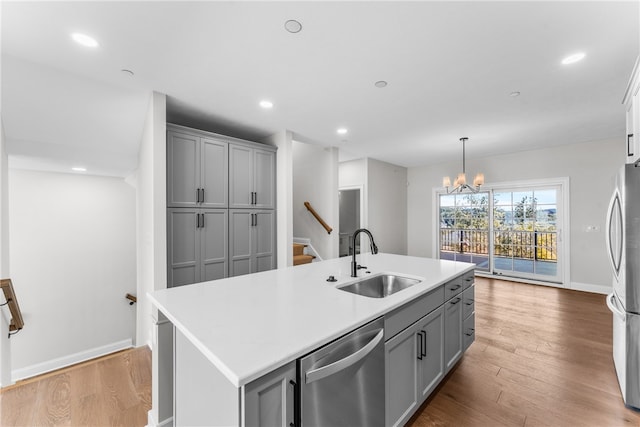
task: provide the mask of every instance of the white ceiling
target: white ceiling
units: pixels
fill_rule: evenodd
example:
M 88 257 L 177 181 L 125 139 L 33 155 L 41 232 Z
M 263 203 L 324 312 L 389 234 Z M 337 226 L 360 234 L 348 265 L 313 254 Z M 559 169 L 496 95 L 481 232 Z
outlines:
M 88 167 L 89 173 L 125 176 L 134 169 L 150 93 L 154 90 L 168 94 L 168 120 L 199 126 L 206 121 L 210 130 L 258 140 L 284 129 L 292 130 L 299 140 L 340 147 L 345 158 L 367 156 L 407 167 L 460 159 L 460 137 L 468 136 L 467 157 L 475 157 L 615 137 L 624 138 L 625 116 L 621 101 L 640 46 L 640 2 L 564 2 L 480 2 L 298 2 L 2 2 L 2 79 L 1 112 L 12 167 L 67 171 L 76 164 Z M 75 44 L 69 37 L 74 30 L 94 36 L 101 45 L 94 51 Z M 570 66 L 561 66 L 560 59 L 578 50 L 587 53 L 585 60 Z M 284 22 L 290 18 L 302 22 L 303 30 L 296 35 L 284 31 Z M 273 110 L 262 110 L 257 103 L 266 98 L 274 102 Z M 349 128 L 345 143 L 335 130 L 342 126 Z M 381 90 L 373 84 L 384 79 L 390 84 Z M 120 69 L 134 70 L 136 76 L 128 77 Z M 521 91 L 520 97 L 510 97 L 512 91 Z

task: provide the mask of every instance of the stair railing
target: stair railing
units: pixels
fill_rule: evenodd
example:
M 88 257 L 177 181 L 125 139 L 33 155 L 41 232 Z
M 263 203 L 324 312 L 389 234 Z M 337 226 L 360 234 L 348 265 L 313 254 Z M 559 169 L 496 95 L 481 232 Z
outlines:
M 314 217 L 325 229 L 328 233 L 329 235 L 330 233 L 331 235 L 332 229 L 319 215 L 313 208 L 308 201 L 304 201 L 304 205 Z
M 11 279 L 0 279 L 0 285 L 6 301 L 3 305 L 7 305 L 11 315 L 11 319 L 9 327 L 9 337 L 21 330 L 24 326 L 24 322 L 16 296 L 14 290 Z M 16 331 L 12 333 L 11 331 Z

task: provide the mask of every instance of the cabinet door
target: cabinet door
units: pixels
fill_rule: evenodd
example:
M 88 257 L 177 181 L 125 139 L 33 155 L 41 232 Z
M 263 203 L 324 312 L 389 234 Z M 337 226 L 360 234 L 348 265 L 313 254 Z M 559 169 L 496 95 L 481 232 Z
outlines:
M 416 407 L 420 404 L 418 391 L 419 385 L 418 364 L 421 356 L 419 342 L 421 338 L 417 332 L 417 326 L 415 325 L 406 329 L 385 343 L 385 372 L 386 426 L 392 426 L 403 425 L 409 418 Z
M 203 224 L 200 230 L 201 264 L 201 281 L 207 281 L 228 277 L 228 264 L 227 260 L 228 238 L 228 211 L 225 209 L 201 209 L 201 215 Z
M 197 190 L 199 185 L 200 177 L 200 172 L 199 137 L 183 133 L 172 131 L 167 131 L 167 203 L 168 207 L 196 207 Z
M 275 171 L 276 157 L 274 152 L 264 150 L 254 149 L 254 182 L 255 200 L 254 207 L 271 209 L 275 208 Z
M 419 344 L 423 344 L 422 360 L 419 361 L 420 393 L 421 399 L 425 399 L 435 388 L 444 376 L 444 309 L 440 307 L 419 321 L 418 328 L 418 333 L 423 335 L 422 340 Z
M 253 231 L 254 236 L 253 241 L 254 245 L 253 252 L 255 260 L 252 267 L 252 272 L 258 272 L 270 270 L 275 268 L 275 242 L 276 238 L 275 229 L 275 211 L 253 211 L 254 219 Z
M 200 281 L 200 267 L 199 263 L 200 255 L 200 249 L 199 230 L 197 221 L 198 209 L 169 209 L 167 221 L 168 230 L 167 234 L 168 238 L 167 244 L 168 254 L 168 287 L 172 287 L 195 283 Z
M 295 362 L 291 362 L 283 367 L 260 378 L 248 384 L 245 388 L 245 423 L 246 427 L 259 426 L 264 427 L 287 426 L 294 425 L 294 399 L 296 375 L 296 369 Z
M 253 149 L 239 145 L 229 144 L 229 207 L 234 208 L 251 208 L 253 201 L 254 166 L 253 161 Z
M 444 306 L 445 324 L 444 351 L 445 349 L 445 372 L 448 372 L 455 364 L 461 356 L 462 352 L 462 296 L 460 295 L 447 301 Z
M 236 276 L 251 273 L 252 251 L 252 234 L 253 212 L 249 210 L 230 210 L 229 213 L 229 249 L 230 255 L 229 276 Z
M 225 142 L 207 138 L 201 138 L 201 177 L 200 188 L 202 189 L 201 200 L 199 206 L 207 208 L 226 208 L 228 205 L 228 144 Z

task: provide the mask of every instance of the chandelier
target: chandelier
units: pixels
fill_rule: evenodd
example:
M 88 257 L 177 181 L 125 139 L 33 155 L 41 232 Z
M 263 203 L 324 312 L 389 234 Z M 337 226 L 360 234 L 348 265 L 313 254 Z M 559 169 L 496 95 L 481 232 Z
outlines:
M 458 175 L 453 184 L 453 188 L 449 191 L 449 187 L 451 187 L 451 180 L 447 175 L 443 179 L 443 187 L 445 187 L 448 194 L 456 192 L 461 192 L 465 190 L 468 190 L 473 193 L 478 193 L 480 186 L 484 184 L 484 173 L 478 173 L 475 177 L 473 181 L 473 187 L 466 183 L 465 168 L 465 144 L 468 139 L 467 137 L 463 137 L 459 139 L 462 143 L 463 148 L 462 155 L 462 173 L 458 174 Z

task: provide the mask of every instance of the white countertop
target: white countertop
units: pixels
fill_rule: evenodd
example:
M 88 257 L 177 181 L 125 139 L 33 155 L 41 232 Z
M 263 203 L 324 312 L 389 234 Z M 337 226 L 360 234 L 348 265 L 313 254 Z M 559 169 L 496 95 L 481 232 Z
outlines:
M 349 277 L 351 257 L 347 257 L 157 291 L 149 294 L 151 301 L 235 386 L 240 387 L 281 366 L 408 302 L 416 297 L 473 268 L 474 264 L 424 258 L 385 254 L 358 254 L 358 263 L 367 266 L 371 274 L 366 274 L 364 269 L 358 272 L 359 278 L 384 272 L 419 278 L 422 282 L 385 298 L 370 298 L 335 289 L 357 279 Z M 331 274 L 339 281 L 332 283 L 325 281 Z

